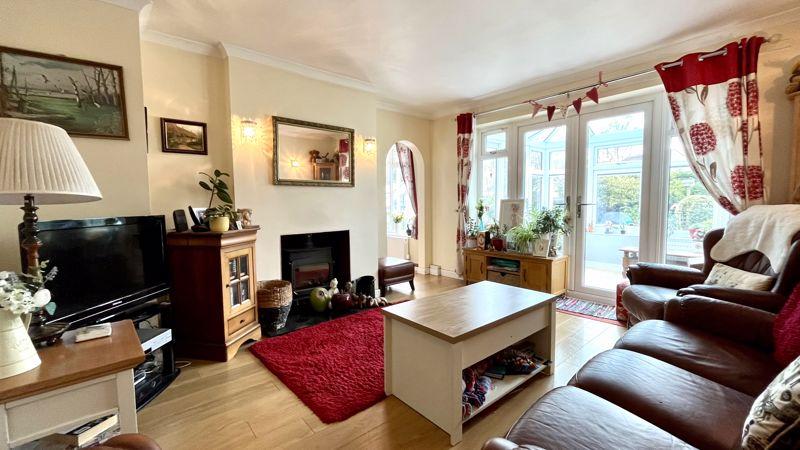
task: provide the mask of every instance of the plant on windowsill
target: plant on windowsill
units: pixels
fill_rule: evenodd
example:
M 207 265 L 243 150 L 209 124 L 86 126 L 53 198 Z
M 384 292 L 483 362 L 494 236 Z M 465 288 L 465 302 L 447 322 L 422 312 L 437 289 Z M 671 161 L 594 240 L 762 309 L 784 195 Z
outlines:
M 208 207 L 205 212 L 205 217 L 209 224 L 211 231 L 220 232 L 229 231 L 231 221 L 235 221 L 238 217 L 231 197 L 228 191 L 228 186 L 222 178 L 231 176 L 227 173 L 214 169 L 214 177 L 201 171 L 200 174 L 207 177 L 208 181 L 200 181 L 199 184 L 202 188 L 210 192 L 210 197 Z M 219 200 L 220 204 L 212 207 L 215 197 Z
M 478 219 L 477 226 L 479 231 L 483 229 L 483 217 L 486 212 L 488 208 L 483 199 L 479 198 L 476 204 L 476 214 Z
M 549 241 L 546 247 L 547 251 L 545 255 L 540 255 L 553 257 L 558 256 L 558 252 L 557 247 L 559 236 L 564 235 L 568 235 L 571 231 L 571 227 L 569 223 L 569 219 L 564 209 L 560 207 L 554 207 L 552 208 L 544 208 L 538 211 L 532 211 L 531 216 L 531 220 L 534 224 L 534 230 L 540 235 L 540 239 L 544 239 Z
M 502 251 L 506 250 L 506 240 L 505 235 L 508 231 L 508 226 L 506 225 L 501 226 L 500 224 L 495 221 L 494 223 L 487 228 L 487 230 L 490 234 L 491 243 L 493 247 L 496 251 Z
M 464 248 L 468 249 L 477 248 L 477 236 L 479 231 L 476 220 L 472 218 L 468 218 L 466 222 L 465 227 L 465 232 L 466 240 Z
M 539 238 L 539 234 L 533 230 L 532 224 L 530 221 L 509 229 L 508 236 L 509 240 L 514 242 L 515 249 L 521 253 L 532 253 L 532 244 Z

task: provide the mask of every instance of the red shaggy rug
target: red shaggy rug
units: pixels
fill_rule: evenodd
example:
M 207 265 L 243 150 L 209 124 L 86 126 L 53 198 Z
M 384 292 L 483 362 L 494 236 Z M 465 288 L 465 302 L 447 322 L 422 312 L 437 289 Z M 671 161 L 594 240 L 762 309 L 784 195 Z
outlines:
M 383 319 L 379 309 L 373 309 L 302 329 L 280 336 L 263 340 L 250 347 L 250 351 L 291 390 L 325 423 L 342 421 L 384 399 Z

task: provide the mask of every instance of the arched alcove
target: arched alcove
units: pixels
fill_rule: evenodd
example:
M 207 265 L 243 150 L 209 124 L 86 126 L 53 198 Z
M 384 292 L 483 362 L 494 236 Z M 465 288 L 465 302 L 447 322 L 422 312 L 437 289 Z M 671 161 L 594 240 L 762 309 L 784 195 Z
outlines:
M 425 161 L 422 153 L 412 141 L 402 140 L 398 141 L 412 150 L 417 194 L 417 239 L 408 239 L 405 235 L 405 219 L 402 227 L 394 227 L 391 215 L 400 211 L 393 211 L 398 203 L 396 197 L 397 193 L 392 191 L 392 183 L 397 188 L 404 185 L 401 175 L 397 172 L 393 176 L 392 171 L 400 170 L 397 164 L 397 143 L 393 143 L 386 151 L 384 159 L 385 163 L 383 168 L 385 175 L 383 187 L 384 199 L 382 203 L 386 220 L 386 225 L 381 234 L 386 241 L 386 255 L 404 258 L 408 256 L 422 268 L 427 267 L 428 263 L 426 256 L 427 229 L 426 204 L 426 187 Z

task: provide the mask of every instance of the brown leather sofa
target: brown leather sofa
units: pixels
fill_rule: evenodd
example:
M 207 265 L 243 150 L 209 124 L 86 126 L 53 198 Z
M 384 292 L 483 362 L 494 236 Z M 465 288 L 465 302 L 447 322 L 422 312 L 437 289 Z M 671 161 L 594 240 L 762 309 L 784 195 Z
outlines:
M 717 229 L 708 232 L 704 239 L 704 264 L 702 270 L 686 267 L 652 263 L 639 263 L 629 267 L 627 274 L 631 285 L 622 292 L 622 303 L 628 311 L 629 325 L 633 325 L 643 320 L 664 318 L 664 304 L 674 296 L 694 294 L 715 298 L 773 312 L 780 310 L 800 276 L 800 233 L 794 236 L 788 260 L 782 272 L 778 274 L 773 271 L 767 258 L 759 252 L 754 251 L 735 257 L 728 261 L 716 261 L 710 255 L 711 248 L 723 237 L 724 229 Z M 715 263 L 719 262 L 750 272 L 776 277 L 776 281 L 770 291 L 757 291 L 720 287 L 703 284 Z
M 633 326 L 616 344 L 614 349 L 598 354 L 577 372 L 567 386 L 554 389 L 539 400 L 516 422 L 504 438 L 493 438 L 484 445 L 484 449 L 495 450 L 518 448 L 570 449 L 677 448 L 729 449 L 738 447 L 745 419 L 757 396 L 783 368 L 771 358 L 773 314 L 759 309 L 709 298 L 690 295 L 666 301 L 664 320 L 648 320 Z

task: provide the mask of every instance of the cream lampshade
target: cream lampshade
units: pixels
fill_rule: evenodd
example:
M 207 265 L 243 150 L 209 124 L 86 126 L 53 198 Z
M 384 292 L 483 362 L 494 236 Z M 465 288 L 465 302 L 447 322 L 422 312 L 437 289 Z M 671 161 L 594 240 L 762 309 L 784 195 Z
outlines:
M 38 252 L 42 244 L 38 237 L 36 201 L 43 204 L 61 204 L 86 202 L 100 200 L 102 196 L 89 170 L 71 139 L 63 129 L 45 123 L 9 118 L 0 118 L 0 204 L 23 204 L 23 239 L 21 245 L 26 251 L 28 273 L 35 274 L 39 271 Z M 41 362 L 18 315 L 14 315 L 0 308 L 0 379 L 36 368 Z M 47 336 L 50 331 L 43 321 L 43 312 L 38 312 L 38 328 L 30 330 L 34 335 Z

